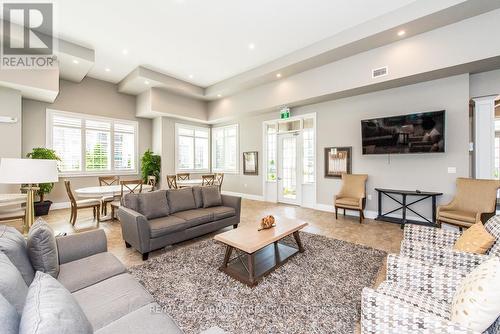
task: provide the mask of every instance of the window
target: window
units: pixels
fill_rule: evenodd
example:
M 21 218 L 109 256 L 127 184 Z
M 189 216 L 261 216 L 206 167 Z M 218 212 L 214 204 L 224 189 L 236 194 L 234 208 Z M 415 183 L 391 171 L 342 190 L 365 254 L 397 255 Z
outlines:
M 214 128 L 212 130 L 212 155 L 213 171 L 217 172 L 238 173 L 239 158 L 238 147 L 238 124 Z
M 106 118 L 51 110 L 47 110 L 47 146 L 55 150 L 60 157 L 59 168 L 62 175 L 83 175 L 125 173 L 137 174 L 137 122 Z
M 266 128 L 267 152 L 267 181 L 276 181 L 277 175 L 277 143 L 276 124 L 268 124 Z
M 314 127 L 314 121 L 313 117 L 308 119 L 304 119 L 303 124 L 303 183 L 315 183 L 315 158 Z
M 191 126 L 182 124 L 176 124 L 176 170 L 186 172 L 209 172 L 209 128 Z

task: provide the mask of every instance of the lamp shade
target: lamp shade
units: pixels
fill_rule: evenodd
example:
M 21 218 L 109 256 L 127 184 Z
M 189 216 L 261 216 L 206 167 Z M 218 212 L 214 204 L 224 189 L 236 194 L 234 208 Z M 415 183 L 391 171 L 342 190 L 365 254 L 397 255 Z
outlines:
M 57 161 L 53 160 L 31 159 L 1 158 L 0 161 L 0 184 L 28 184 L 51 183 L 58 181 L 58 176 Z

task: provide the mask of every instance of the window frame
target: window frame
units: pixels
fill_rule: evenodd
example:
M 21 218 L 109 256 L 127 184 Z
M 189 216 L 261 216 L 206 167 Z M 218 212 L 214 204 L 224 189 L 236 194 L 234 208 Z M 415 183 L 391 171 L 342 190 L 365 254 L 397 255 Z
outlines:
M 239 123 L 234 123 L 236 124 L 232 124 L 221 126 L 211 128 L 211 151 L 212 171 L 217 172 L 229 174 L 240 174 L 240 161 L 239 138 Z M 235 159 L 236 165 L 234 170 L 223 168 L 215 168 L 216 154 L 215 146 L 216 144 L 214 138 L 215 134 L 213 133 L 218 130 L 223 130 L 229 128 L 236 128 L 236 157 Z M 224 141 L 224 150 L 225 148 L 225 139 Z
M 46 147 L 52 149 L 53 147 L 53 119 L 54 115 L 59 115 L 63 117 L 69 117 L 81 119 L 81 145 L 80 149 L 81 169 L 80 171 L 75 171 L 59 172 L 59 177 L 81 177 L 94 176 L 117 175 L 137 175 L 139 172 L 139 154 L 138 150 L 139 130 L 139 126 L 138 121 L 134 121 L 121 119 L 98 116 L 89 114 L 70 112 L 46 108 Z M 86 171 L 86 131 L 87 129 L 85 120 L 107 122 L 111 123 L 110 132 L 110 170 L 92 171 Z M 115 123 L 130 125 L 134 128 L 134 170 L 125 170 L 121 169 L 115 170 L 115 159 L 114 155 L 115 147 Z
M 175 169 L 176 173 L 210 173 L 211 163 L 210 159 L 211 153 L 211 132 L 209 127 L 205 127 L 192 125 L 181 123 L 175 123 L 175 139 L 174 137 L 175 155 L 174 157 L 175 161 Z M 195 130 L 207 132 L 207 139 L 208 143 L 207 148 L 208 149 L 207 156 L 208 161 L 207 162 L 207 169 L 183 169 L 179 168 L 179 130 L 180 128 L 192 130 L 197 131 Z M 194 146 L 193 154 L 196 155 L 196 146 Z M 195 162 L 195 156 L 193 156 L 193 165 Z M 196 138 L 195 136 L 192 138 Z

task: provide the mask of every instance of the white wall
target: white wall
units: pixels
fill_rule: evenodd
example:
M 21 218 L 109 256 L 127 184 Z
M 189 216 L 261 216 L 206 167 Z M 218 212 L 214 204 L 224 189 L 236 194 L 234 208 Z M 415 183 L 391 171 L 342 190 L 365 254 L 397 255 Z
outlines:
M 0 116 L 13 117 L 19 120 L 15 123 L 0 123 L 0 158 L 20 158 L 22 154 L 22 139 L 21 130 L 22 124 L 21 101 L 21 95 L 20 91 L 7 88 L 0 87 Z M 19 192 L 19 186 L 4 185 L 0 184 L 0 193 Z
M 479 97 L 493 95 L 500 95 L 500 70 L 491 71 L 474 74 L 470 75 L 470 98 Z
M 414 190 L 416 189 L 443 192 L 442 202 L 449 200 L 454 192 L 455 177 L 468 176 L 469 171 L 468 160 L 468 119 L 469 75 L 461 75 L 448 78 L 331 101 L 292 109 L 292 116 L 317 112 L 317 203 L 324 205 L 333 205 L 333 196 L 340 190 L 340 181 L 336 179 L 324 178 L 324 148 L 332 146 L 353 146 L 353 173 L 369 173 L 367 192 L 374 198 L 367 202 L 367 210 L 376 210 L 377 206 L 374 188 L 379 187 Z M 388 155 L 372 156 L 363 156 L 361 149 L 361 128 L 360 121 L 363 119 L 446 109 L 446 154 L 422 154 L 392 155 L 389 160 Z M 240 160 L 243 151 L 259 150 L 259 176 L 225 175 L 224 190 L 255 195 L 263 195 L 262 180 L 264 176 L 262 136 L 262 121 L 280 117 L 277 112 L 237 119 L 240 129 Z M 448 174 L 447 167 L 457 167 L 457 174 Z

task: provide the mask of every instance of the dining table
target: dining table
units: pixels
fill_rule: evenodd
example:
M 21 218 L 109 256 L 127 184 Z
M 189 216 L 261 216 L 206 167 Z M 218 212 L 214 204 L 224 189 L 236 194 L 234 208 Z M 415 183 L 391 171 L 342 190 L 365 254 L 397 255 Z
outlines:
M 111 196 L 115 197 L 121 195 L 121 185 L 108 185 L 106 186 L 100 186 L 86 187 L 75 189 L 74 191 L 78 198 L 96 198 L 98 199 L 106 196 Z M 142 184 L 142 191 L 149 191 L 153 189 L 152 185 Z M 108 221 L 113 219 L 110 214 L 100 218 L 100 221 Z M 127 186 L 133 189 L 137 185 L 131 184 Z
M 177 180 L 176 182 L 178 187 L 188 187 L 201 186 L 203 183 L 202 179 L 191 179 L 187 180 Z M 215 180 L 214 185 L 218 185 L 218 182 L 216 181 Z

